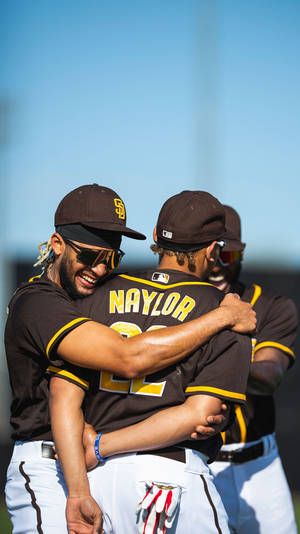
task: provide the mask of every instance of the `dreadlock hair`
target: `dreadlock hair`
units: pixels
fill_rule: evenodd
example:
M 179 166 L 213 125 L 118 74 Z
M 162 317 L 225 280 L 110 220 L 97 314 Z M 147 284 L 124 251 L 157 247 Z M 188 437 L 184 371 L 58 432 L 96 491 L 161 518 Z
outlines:
M 36 263 L 33 264 L 34 267 L 42 265 L 42 271 L 44 272 L 50 264 L 54 262 L 55 256 L 52 247 L 51 242 L 51 238 L 48 239 L 50 240 L 41 243 L 38 247 L 39 249 L 39 255 L 37 259 Z
M 171 256 L 175 256 L 178 264 L 182 267 L 187 259 L 188 264 L 188 268 L 191 272 L 195 272 L 196 268 L 195 257 L 194 252 L 196 251 L 181 252 L 177 251 L 172 251 L 168 249 L 164 249 L 164 248 L 156 244 L 151 244 L 150 249 L 155 253 L 153 254 L 158 254 L 160 259 L 161 259 L 163 255 Z

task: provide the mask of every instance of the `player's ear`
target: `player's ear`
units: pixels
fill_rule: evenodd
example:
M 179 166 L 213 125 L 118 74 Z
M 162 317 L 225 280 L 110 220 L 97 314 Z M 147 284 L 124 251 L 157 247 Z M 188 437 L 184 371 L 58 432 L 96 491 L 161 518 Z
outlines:
M 206 257 L 208 262 L 214 264 L 217 260 L 218 259 L 220 250 L 218 245 L 216 241 L 213 241 L 206 249 Z
M 156 244 L 157 242 L 157 228 L 156 225 L 153 231 L 153 239 Z
M 58 256 L 59 256 L 64 252 L 65 248 L 65 244 L 62 238 L 59 233 L 55 232 L 51 237 L 51 245 L 55 255 Z

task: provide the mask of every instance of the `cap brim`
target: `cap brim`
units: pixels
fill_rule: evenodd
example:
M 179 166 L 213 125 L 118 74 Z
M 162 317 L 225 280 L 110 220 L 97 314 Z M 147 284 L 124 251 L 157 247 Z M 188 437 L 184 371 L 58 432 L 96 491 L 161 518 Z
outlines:
M 116 224 L 104 222 L 86 223 L 85 221 L 84 226 L 86 226 L 92 228 L 96 228 L 102 230 L 107 230 L 120 233 L 125 236 L 133 239 L 140 240 L 146 240 L 146 236 L 143 234 L 125 226 L 120 224 Z
M 226 243 L 225 248 L 224 246 L 223 250 L 228 251 L 240 251 L 244 250 L 245 246 L 245 243 L 241 242 L 236 236 L 235 234 L 228 229 L 226 229 L 226 230 L 222 237 Z

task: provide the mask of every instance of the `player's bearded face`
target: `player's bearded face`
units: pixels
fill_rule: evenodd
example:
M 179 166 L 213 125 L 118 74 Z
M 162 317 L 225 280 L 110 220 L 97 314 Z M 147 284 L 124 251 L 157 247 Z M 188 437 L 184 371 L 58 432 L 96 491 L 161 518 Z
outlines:
M 70 247 L 66 247 L 60 263 L 59 272 L 60 280 L 62 288 L 74 299 L 83 298 L 92 294 L 94 291 L 97 284 L 102 278 L 108 274 L 105 264 L 99 264 L 94 269 L 84 265 L 76 260 L 76 255 Z
M 231 264 L 227 266 L 222 266 L 218 261 L 215 266 L 209 274 L 208 277 L 208 281 L 216 287 L 226 293 L 230 291 L 231 286 L 235 284 L 238 280 L 240 274 L 241 268 L 241 259 L 239 259 Z

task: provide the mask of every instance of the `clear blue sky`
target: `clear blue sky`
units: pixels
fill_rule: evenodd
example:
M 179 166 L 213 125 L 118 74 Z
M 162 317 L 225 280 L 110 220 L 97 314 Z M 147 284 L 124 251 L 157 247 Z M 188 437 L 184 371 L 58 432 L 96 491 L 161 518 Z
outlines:
M 184 189 L 206 189 L 223 201 L 237 208 L 242 217 L 247 262 L 300 268 L 299 210 L 300 192 L 300 122 L 299 97 L 300 3 L 296 0 L 274 1 L 152 0 L 115 0 L 111 3 L 100 0 L 2 0 L 0 21 L 1 77 L 0 87 L 1 139 L 1 209 L 2 243 L 9 254 L 33 257 L 38 243 L 48 238 L 53 228 L 53 214 L 60 198 L 70 190 L 84 183 L 98 182 L 114 188 L 126 202 L 129 225 L 150 235 L 146 243 L 124 239 L 123 248 L 137 261 L 150 261 L 151 234 L 161 204 L 170 196 Z

